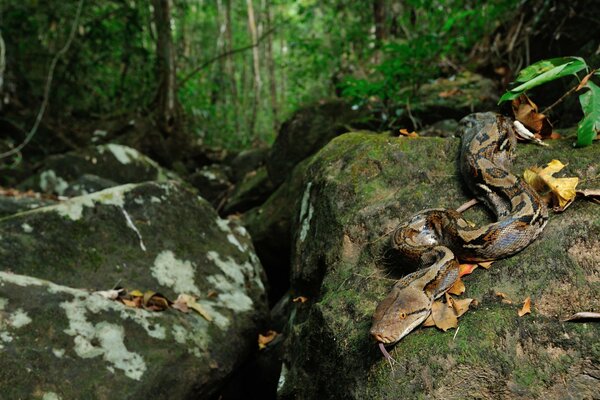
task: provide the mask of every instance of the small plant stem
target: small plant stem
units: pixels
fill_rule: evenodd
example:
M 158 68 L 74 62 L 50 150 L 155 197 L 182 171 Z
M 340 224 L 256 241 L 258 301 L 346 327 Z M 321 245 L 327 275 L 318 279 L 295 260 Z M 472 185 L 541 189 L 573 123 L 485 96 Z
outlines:
M 545 115 L 549 112 L 557 105 L 560 103 L 567 97 L 577 90 L 579 84 L 578 84 L 565 93 L 557 100 L 552 104 L 540 112 Z

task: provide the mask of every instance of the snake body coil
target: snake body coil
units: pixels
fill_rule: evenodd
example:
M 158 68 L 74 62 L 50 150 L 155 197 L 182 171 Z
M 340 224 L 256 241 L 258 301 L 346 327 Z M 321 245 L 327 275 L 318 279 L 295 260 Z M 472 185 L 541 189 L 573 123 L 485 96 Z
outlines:
M 516 137 L 510 120 L 494 113 L 476 113 L 463 118 L 460 123 L 459 134 L 462 138 L 460 157 L 460 169 L 469 189 L 495 213 L 497 222 L 474 228 L 455 211 L 447 209 L 432 209 L 422 211 L 397 228 L 393 234 L 391 246 L 399 253 L 404 261 L 415 264 L 422 268 L 399 280 L 388 295 L 378 306 L 374 315 L 371 333 L 380 343 L 395 343 L 424 321 L 430 314 L 433 301 L 445 293 L 459 277 L 459 266 L 458 259 L 466 261 L 489 261 L 509 256 L 523 249 L 536 239 L 543 229 L 548 219 L 547 208 L 537 193 L 521 179 L 510 173 L 509 168 L 516 143 Z

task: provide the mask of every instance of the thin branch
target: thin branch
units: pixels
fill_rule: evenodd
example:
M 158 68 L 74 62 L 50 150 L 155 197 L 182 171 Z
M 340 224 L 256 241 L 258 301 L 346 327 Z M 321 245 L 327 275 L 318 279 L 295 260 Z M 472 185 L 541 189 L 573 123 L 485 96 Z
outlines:
M 578 89 L 579 84 L 570 89 L 565 93 L 557 100 L 552 104 L 541 111 L 541 114 L 547 115 L 556 105 L 560 104 L 563 100 L 574 92 Z
M 245 46 L 227 51 L 216 56 L 210 59 L 196 67 L 181 80 L 178 86 L 180 88 L 184 86 L 191 78 L 199 72 L 213 63 L 221 59 L 232 55 L 238 53 L 257 47 L 260 43 L 263 40 L 269 35 L 276 31 L 279 26 L 275 26 L 264 33 L 258 38 L 256 42 Z
M 20 152 L 31 140 L 37 131 L 49 102 L 49 96 L 53 78 L 55 68 L 60 57 L 62 57 L 69 49 L 74 38 L 82 11 L 84 0 L 80 0 L 78 6 L 69 36 L 63 48 L 58 51 L 52 61 L 49 69 L 45 87 L 43 100 L 37 115 L 33 126 L 23 142 L 16 147 L 4 153 L 0 153 L 0 159 L 7 158 Z

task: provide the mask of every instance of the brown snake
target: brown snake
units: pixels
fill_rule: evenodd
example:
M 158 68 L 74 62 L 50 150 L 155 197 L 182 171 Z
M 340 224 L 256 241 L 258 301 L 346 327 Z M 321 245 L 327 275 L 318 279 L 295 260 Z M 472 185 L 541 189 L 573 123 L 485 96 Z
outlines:
M 462 137 L 460 156 L 460 169 L 469 189 L 495 213 L 498 221 L 479 227 L 472 227 L 458 212 L 448 209 L 432 209 L 421 211 L 396 229 L 392 236 L 391 247 L 397 251 L 405 263 L 409 263 L 421 268 L 399 280 L 388 295 L 376 308 L 370 333 L 379 342 L 385 344 L 395 343 L 423 322 L 430 315 L 433 301 L 441 296 L 455 283 L 459 276 L 459 259 L 466 261 L 488 261 L 503 258 L 519 252 L 535 240 L 544 228 L 548 218 L 548 211 L 540 196 L 525 182 L 509 172 L 516 137 L 510 120 L 497 114 L 489 112 L 472 114 L 461 120 L 458 134 Z

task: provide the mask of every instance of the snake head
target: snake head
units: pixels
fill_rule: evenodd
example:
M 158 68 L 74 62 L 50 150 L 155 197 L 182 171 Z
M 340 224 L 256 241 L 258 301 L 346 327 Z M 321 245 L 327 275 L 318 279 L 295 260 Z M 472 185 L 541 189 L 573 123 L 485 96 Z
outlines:
M 377 341 L 386 344 L 392 344 L 397 342 L 419 325 L 424 322 L 431 312 L 431 307 L 432 299 L 421 290 L 411 286 L 406 286 L 399 282 L 382 302 L 377 307 L 373 317 L 373 324 L 371 328 L 370 333 Z

